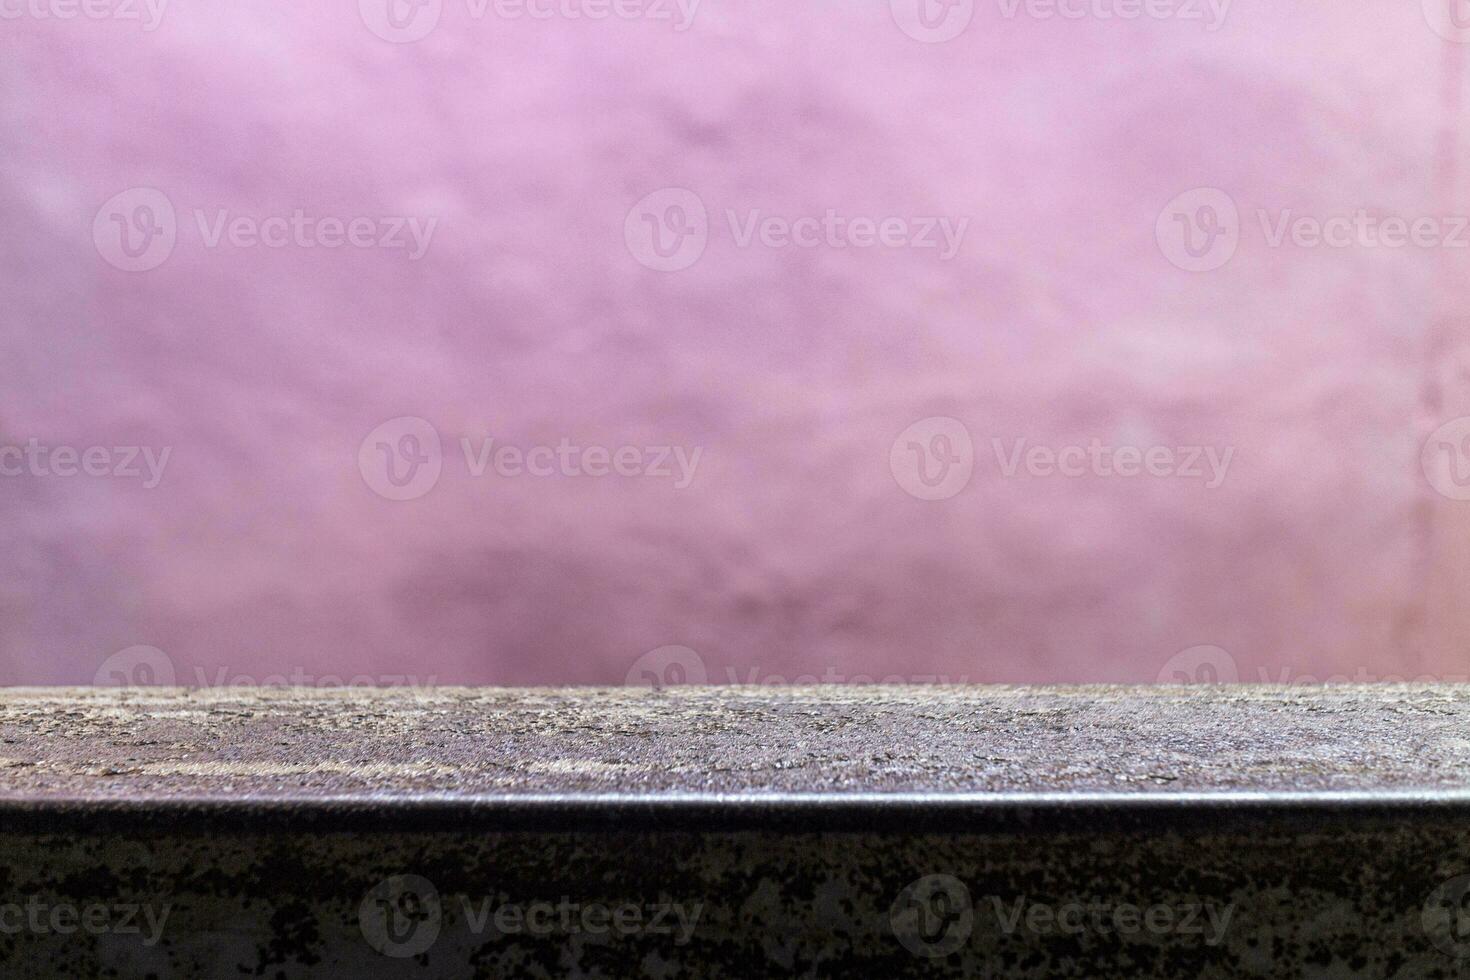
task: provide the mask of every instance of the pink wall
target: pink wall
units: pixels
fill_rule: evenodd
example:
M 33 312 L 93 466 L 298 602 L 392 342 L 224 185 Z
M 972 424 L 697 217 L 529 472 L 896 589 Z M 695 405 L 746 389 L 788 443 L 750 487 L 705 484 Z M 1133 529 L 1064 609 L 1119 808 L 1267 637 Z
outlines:
M 0 594 L 0 683 L 76 683 L 121 674 L 202 683 L 276 675 L 486 683 L 617 683 L 674 665 L 712 680 L 883 675 L 1000 681 L 1149 681 L 1174 675 L 1261 678 L 1470 674 L 1462 593 L 1470 561 L 1470 503 L 1459 500 L 1470 414 L 1468 171 L 1461 1 L 1063 0 L 1064 18 L 1045 0 L 715 0 L 534 0 L 545 19 L 467 0 L 349 0 L 315 3 L 86 0 L 92 16 L 61 19 L 75 0 L 0 1 Z M 1333 244 L 1313 243 L 1312 224 L 1337 216 Z

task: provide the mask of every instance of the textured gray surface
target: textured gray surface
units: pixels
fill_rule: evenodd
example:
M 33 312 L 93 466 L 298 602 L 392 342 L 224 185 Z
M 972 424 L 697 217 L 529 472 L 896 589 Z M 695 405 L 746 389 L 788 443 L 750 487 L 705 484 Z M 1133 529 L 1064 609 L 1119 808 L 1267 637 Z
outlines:
M 718 688 L 558 690 L 454 689 L 411 691 L 13 689 L 0 694 L 0 800 L 39 803 L 62 801 L 380 800 L 397 795 L 461 800 L 607 794 L 656 800 L 691 795 L 773 799 L 792 794 L 921 794 L 939 796 L 1078 794 L 1185 796 L 1190 794 L 1443 793 L 1470 786 L 1470 688 L 1395 686 L 1322 688 Z
M 609 977 L 716 978 L 825 976 L 1357 980 L 1443 980 L 1470 975 L 1470 797 L 1464 787 L 1468 689 L 1395 687 L 1318 689 L 918 688 L 346 691 L 10 690 L 0 697 L 0 974 L 33 977 Z M 513 924 L 536 908 L 647 911 L 637 928 L 609 934 L 576 917 Z M 64 933 L 31 909 L 102 915 L 103 929 Z M 1020 802 L 994 822 L 976 818 L 995 801 Z M 687 929 L 655 925 L 670 907 L 687 916 Z M 1352 801 L 1429 801 L 1431 806 L 1346 805 Z M 141 931 L 121 918 L 140 908 L 149 918 Z M 833 800 L 848 808 L 843 820 L 824 819 Z

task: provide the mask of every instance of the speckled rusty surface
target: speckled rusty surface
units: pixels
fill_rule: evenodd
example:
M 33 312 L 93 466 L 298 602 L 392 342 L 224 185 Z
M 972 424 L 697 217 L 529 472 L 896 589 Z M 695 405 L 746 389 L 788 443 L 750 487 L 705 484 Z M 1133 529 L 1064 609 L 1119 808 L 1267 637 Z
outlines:
M 1470 687 L 1391 686 L 1320 688 L 721 688 L 541 690 L 13 689 L 0 695 L 0 801 L 197 800 L 385 800 L 428 796 L 451 800 L 586 794 L 660 799 L 701 794 L 734 802 L 795 794 L 1184 795 L 1200 793 L 1443 793 L 1470 789 Z
M 898 689 L 344 692 L 10 691 L 0 698 L 0 977 L 587 977 L 728 978 L 790 976 L 1374 980 L 1470 977 L 1470 810 L 1463 795 L 1470 695 L 1464 688 L 1329 689 Z M 1002 799 L 1017 805 L 1010 822 L 976 819 Z M 819 801 L 848 800 L 846 822 L 826 821 Z M 1076 798 L 1100 804 L 1075 821 L 1055 819 Z M 755 816 L 731 830 L 719 817 L 730 809 Z M 400 821 L 430 805 L 440 819 Z

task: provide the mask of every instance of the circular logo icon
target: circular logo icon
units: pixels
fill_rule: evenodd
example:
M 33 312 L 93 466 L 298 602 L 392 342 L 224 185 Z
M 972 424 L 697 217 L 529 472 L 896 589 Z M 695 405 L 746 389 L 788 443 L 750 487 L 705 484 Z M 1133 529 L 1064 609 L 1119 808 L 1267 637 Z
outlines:
M 1421 0 L 1425 17 L 1431 29 L 1441 37 L 1455 43 L 1470 43 L 1470 0 Z
M 111 265 L 126 272 L 143 272 L 157 268 L 169 258 L 176 244 L 177 224 L 174 207 L 166 195 L 154 188 L 139 187 L 124 191 L 109 199 L 96 213 L 93 228 L 94 244 L 100 256 Z
M 655 271 L 670 272 L 683 270 L 697 262 L 704 252 L 708 241 L 708 216 L 703 202 L 694 192 L 680 188 L 665 188 L 646 195 L 628 211 L 625 221 L 625 240 L 628 250 L 639 263 Z
M 416 417 L 400 417 L 388 421 L 374 429 L 361 443 L 358 453 L 358 464 L 363 478 L 370 489 L 386 499 L 401 501 L 416 499 L 425 495 L 437 484 L 442 471 L 442 450 L 438 431 L 426 420 Z
M 708 675 L 704 662 L 698 653 L 687 646 L 667 645 L 649 651 L 636 660 L 626 674 L 625 681 L 626 686 L 647 686 L 657 691 L 670 686 L 704 685 L 708 682 Z
M 438 24 L 442 13 L 443 0 L 359 0 L 359 10 L 362 21 L 376 36 L 392 43 L 409 43 L 421 40 L 434 30 Z
M 956 877 L 946 874 L 932 874 L 917 879 L 902 890 L 890 908 L 890 925 L 901 944 L 913 954 L 928 958 L 944 957 L 963 947 L 973 931 L 974 913 L 970 894 L 966 885 Z
M 1238 209 L 1233 199 L 1224 191 L 1216 188 L 1198 188 L 1182 193 L 1171 200 L 1159 214 L 1156 224 L 1156 239 L 1163 254 L 1175 267 L 1193 272 L 1213 271 L 1227 264 L 1237 251 L 1240 237 L 1240 226 Z
M 176 685 L 176 670 L 172 659 L 159 648 L 145 645 L 136 645 L 117 652 L 105 659 L 95 673 L 93 683 L 98 686 L 139 687 Z
M 1199 645 L 1183 650 L 1171 657 L 1160 670 L 1156 680 L 1161 684 L 1180 685 L 1203 684 L 1207 685 L 1239 683 L 1239 676 L 1237 664 L 1229 652 L 1219 646 Z
M 366 941 L 379 953 L 394 958 L 406 958 L 421 954 L 429 949 L 437 939 L 441 927 L 442 911 L 439 894 L 432 882 L 419 875 L 395 875 L 385 879 L 369 890 L 359 906 L 359 926 Z
M 893 443 L 890 452 L 890 469 L 899 486 L 910 495 L 923 500 L 941 500 L 950 498 L 961 492 L 971 479 L 974 462 L 973 442 L 967 429 L 959 420 L 947 417 L 930 417 L 915 423 L 900 433 Z
M 1433 489 L 1443 496 L 1458 501 L 1470 500 L 1470 417 L 1461 417 L 1452 420 L 1439 427 L 1426 441 L 1421 450 L 1421 464 L 1426 478 Z
M 941 43 L 955 38 L 967 28 L 974 16 L 974 0 L 890 0 L 891 13 L 896 24 L 909 37 L 925 43 Z
M 1437 948 L 1448 955 L 1458 958 L 1470 957 L 1470 874 L 1457 876 L 1439 885 L 1426 900 L 1421 913 L 1421 920 L 1424 931 Z

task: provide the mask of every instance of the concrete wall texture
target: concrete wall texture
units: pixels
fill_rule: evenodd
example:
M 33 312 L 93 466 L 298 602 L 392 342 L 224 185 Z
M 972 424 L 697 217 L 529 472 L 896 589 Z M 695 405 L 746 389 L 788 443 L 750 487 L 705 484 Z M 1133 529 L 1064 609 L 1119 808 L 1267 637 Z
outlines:
M 585 683 L 900 679 L 1041 682 L 1455 678 L 1470 675 L 1464 595 L 1470 550 L 1470 180 L 1465 143 L 1470 7 L 1461 0 L 849 0 L 353 0 L 197 4 L 183 0 L 0 0 L 0 682 Z

